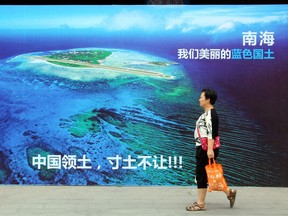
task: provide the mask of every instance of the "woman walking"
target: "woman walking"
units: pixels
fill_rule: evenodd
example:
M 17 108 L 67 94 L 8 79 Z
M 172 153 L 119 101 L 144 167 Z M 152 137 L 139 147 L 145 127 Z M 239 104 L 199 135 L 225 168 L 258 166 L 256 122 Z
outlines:
M 210 89 L 202 89 L 199 101 L 200 105 L 204 110 L 204 112 L 199 118 L 196 123 L 196 127 L 194 135 L 196 142 L 196 177 L 197 183 L 198 199 L 191 206 L 187 206 L 186 209 L 188 211 L 201 211 L 206 210 L 205 202 L 207 191 L 207 181 L 208 183 L 205 167 L 208 163 L 208 159 L 216 159 L 219 153 L 219 148 L 213 150 L 214 141 L 216 136 L 218 136 L 219 121 L 217 112 L 214 106 L 217 99 L 217 94 L 214 90 Z M 225 192 L 230 203 L 230 207 L 233 208 L 235 202 L 236 196 L 237 191 L 228 188 Z M 198 132 L 201 137 L 208 137 L 208 150 L 204 151 L 201 146 L 200 138 Z

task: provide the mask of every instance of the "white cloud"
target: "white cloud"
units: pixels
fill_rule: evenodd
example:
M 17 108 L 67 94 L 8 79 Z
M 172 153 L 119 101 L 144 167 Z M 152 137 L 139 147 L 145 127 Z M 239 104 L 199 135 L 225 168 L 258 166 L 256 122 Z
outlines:
M 140 11 L 132 11 L 124 10 L 108 18 L 105 22 L 105 28 L 106 28 L 110 30 L 125 30 L 134 28 L 148 30 L 154 28 L 155 28 L 155 24 L 157 23 L 156 17 L 147 13 Z
M 37 28 L 58 27 L 61 25 L 66 25 L 72 28 L 93 28 L 106 29 L 112 31 L 117 31 L 139 29 L 146 31 L 162 30 L 171 30 L 178 31 L 183 33 L 205 29 L 210 29 L 210 33 L 233 30 L 236 25 L 241 24 L 245 25 L 267 23 L 275 21 L 288 23 L 288 14 L 284 7 L 265 6 L 224 6 L 191 6 L 185 7 L 166 6 L 144 7 L 119 7 L 111 8 L 105 7 L 101 10 L 102 7 L 94 12 L 87 13 L 83 12 L 78 14 L 54 14 L 48 17 L 43 15 L 40 19 L 30 19 L 29 17 L 22 21 L 18 19 L 7 21 L 7 26 L 14 26 L 14 21 L 16 26 L 23 26 L 23 28 L 29 26 Z
M 234 28 L 234 26 L 235 26 L 233 22 L 227 22 L 219 26 L 216 30 L 217 31 L 226 31 Z
M 42 26 L 40 23 L 45 21 L 45 25 L 55 26 L 62 24 L 66 24 L 72 28 L 100 28 L 112 31 L 117 31 L 133 29 L 141 29 L 146 31 L 161 30 L 176 30 L 180 32 L 187 32 L 199 30 L 207 28 L 211 29 L 211 33 L 218 31 L 226 31 L 233 30 L 236 24 L 248 24 L 267 23 L 275 21 L 287 21 L 287 11 L 285 7 L 261 6 L 250 6 L 195 6 L 181 7 L 169 6 L 147 7 L 119 7 L 113 8 L 112 12 L 109 7 L 100 8 L 96 13 L 82 13 L 73 15 L 69 14 L 67 16 L 60 14 L 50 17 L 45 20 L 45 15 L 41 20 L 34 19 L 34 24 L 39 22 L 38 26 Z
M 280 22 L 287 22 L 287 12 L 280 12 L 270 13 L 258 12 L 254 6 L 254 12 L 252 7 L 246 7 L 233 9 L 214 9 L 192 10 L 184 12 L 180 14 L 173 21 L 173 18 L 169 17 L 166 20 L 166 25 L 165 29 L 169 30 L 176 29 L 180 30 L 182 32 L 187 32 L 195 30 L 199 30 L 203 28 L 209 28 L 211 29 L 210 33 L 213 33 L 221 31 L 226 31 L 233 30 L 236 24 L 243 24 L 245 25 L 250 24 L 267 23 L 275 21 Z

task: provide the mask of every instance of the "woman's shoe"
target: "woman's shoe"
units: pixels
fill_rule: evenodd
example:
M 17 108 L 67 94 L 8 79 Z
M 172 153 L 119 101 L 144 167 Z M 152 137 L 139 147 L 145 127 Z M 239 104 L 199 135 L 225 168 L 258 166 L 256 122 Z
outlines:
M 230 202 L 230 206 L 232 209 L 235 203 L 236 198 L 237 190 L 231 190 L 230 188 L 229 192 L 229 196 L 227 196 L 227 198 Z
M 206 208 L 205 204 L 199 204 L 196 202 L 194 202 L 193 205 L 189 206 L 186 207 L 186 210 L 189 211 L 205 211 L 206 209 Z

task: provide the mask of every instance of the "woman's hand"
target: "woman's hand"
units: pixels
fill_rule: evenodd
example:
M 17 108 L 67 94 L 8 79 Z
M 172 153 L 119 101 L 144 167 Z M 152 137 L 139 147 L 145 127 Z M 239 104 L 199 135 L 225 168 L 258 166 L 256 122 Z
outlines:
M 214 158 L 214 150 L 213 152 L 214 139 L 208 139 L 208 146 L 207 155 L 209 159 Z
M 208 148 L 207 155 L 209 159 L 215 158 L 214 157 L 214 151 L 213 150 L 209 150 Z

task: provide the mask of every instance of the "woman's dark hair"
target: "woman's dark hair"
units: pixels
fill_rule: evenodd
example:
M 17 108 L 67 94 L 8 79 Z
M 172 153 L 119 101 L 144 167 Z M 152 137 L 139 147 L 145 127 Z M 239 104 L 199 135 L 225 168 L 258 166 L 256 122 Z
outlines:
M 206 99 L 210 99 L 210 103 L 213 105 L 214 105 L 217 99 L 217 94 L 214 90 L 210 89 L 204 89 L 200 92 L 203 92 Z

